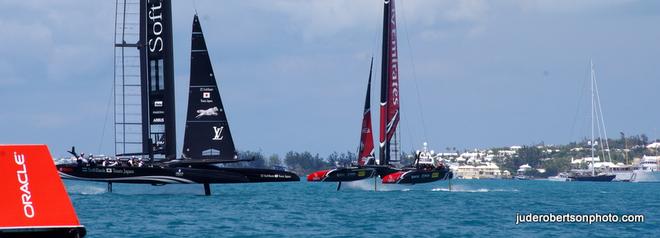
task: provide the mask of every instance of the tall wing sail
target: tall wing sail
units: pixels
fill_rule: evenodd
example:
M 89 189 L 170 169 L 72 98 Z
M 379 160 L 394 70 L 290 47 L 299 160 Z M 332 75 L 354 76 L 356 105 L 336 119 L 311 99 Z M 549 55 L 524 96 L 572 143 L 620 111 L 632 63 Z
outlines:
M 171 5 L 171 0 L 140 0 L 140 36 L 141 40 L 139 44 L 140 50 L 142 89 L 142 116 L 143 152 L 148 153 L 156 159 L 176 159 L 176 135 L 174 85 L 173 62 L 173 47 Z
M 359 151 L 358 156 L 358 164 L 361 166 L 365 165 L 365 163 L 372 164 L 374 160 L 368 160 L 374 157 L 374 143 L 373 138 L 371 117 L 370 104 L 371 84 L 373 65 L 373 56 L 371 62 L 369 77 L 364 109 L 361 134 Z
M 399 121 L 399 85 L 398 62 L 397 37 L 396 32 L 396 17 L 394 0 L 384 0 L 383 34 L 382 51 L 381 95 L 380 108 L 380 131 L 379 135 L 380 147 L 380 164 L 388 164 L 390 156 L 390 141 L 394 135 Z
M 190 81 L 188 105 L 184 142 L 183 157 L 187 159 L 224 160 L 228 160 L 237 159 L 237 155 L 225 112 L 220 96 L 198 16 L 195 14 L 193 22 L 191 56 Z

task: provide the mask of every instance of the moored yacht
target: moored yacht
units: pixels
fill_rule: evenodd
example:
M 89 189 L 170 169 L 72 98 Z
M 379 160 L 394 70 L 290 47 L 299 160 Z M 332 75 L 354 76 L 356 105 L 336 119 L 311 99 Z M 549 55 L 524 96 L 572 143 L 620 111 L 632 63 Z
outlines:
M 548 177 L 548 180 L 551 181 L 555 181 L 562 182 L 571 181 L 571 179 L 568 174 L 569 173 L 562 173 L 564 172 L 557 174 L 556 176 L 552 176 Z
M 639 166 L 634 170 L 631 180 L 633 182 L 660 182 L 660 156 L 644 156 L 640 162 Z
M 616 163 L 616 164 L 608 162 L 606 163 L 602 163 L 604 164 L 600 167 L 605 166 L 605 170 L 610 171 L 608 172 L 616 176 L 615 177 L 612 181 L 623 182 L 630 182 L 632 178 L 633 174 L 634 166 L 621 163 Z M 596 164 L 596 165 L 598 169 L 598 164 Z
M 600 161 L 597 155 L 597 150 L 596 146 L 600 145 L 600 154 L 603 158 L 607 157 L 611 163 L 611 157 L 609 143 L 607 139 L 607 133 L 604 122 L 602 108 L 600 102 L 600 96 L 596 79 L 596 75 L 593 62 L 590 62 L 590 75 L 591 97 L 591 138 L 589 141 L 591 156 L 583 159 L 584 162 L 589 162 L 590 170 L 582 170 L 578 169 L 569 171 L 569 178 L 573 181 L 611 182 L 616 176 L 608 171 L 596 171 L 596 162 Z M 595 137 L 596 128 L 598 128 L 599 139 Z M 601 136 L 601 132 L 605 139 Z
M 528 180 L 533 179 L 533 176 L 527 175 L 527 172 L 532 170 L 532 167 L 527 164 L 525 164 L 520 166 L 516 173 L 516 175 L 514 178 L 514 179 L 519 180 Z

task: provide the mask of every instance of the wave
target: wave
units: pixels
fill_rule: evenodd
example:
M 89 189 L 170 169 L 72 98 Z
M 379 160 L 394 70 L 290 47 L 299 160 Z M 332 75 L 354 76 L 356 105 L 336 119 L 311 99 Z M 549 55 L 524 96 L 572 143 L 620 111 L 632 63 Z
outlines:
M 470 188 L 465 186 L 457 185 L 453 185 L 451 189 L 447 188 L 434 188 L 430 191 L 454 192 L 463 192 L 474 193 L 495 192 L 519 192 L 519 190 L 515 189 L 497 189 L 477 188 Z
M 360 180 L 351 182 L 343 182 L 342 185 L 345 185 L 350 188 L 355 189 L 369 191 L 373 191 L 374 189 L 374 183 L 373 179 L 362 179 L 364 180 Z M 409 186 L 408 185 L 388 184 L 383 184 L 379 182 L 377 182 L 376 187 L 377 187 L 377 191 L 409 191 L 411 190 Z
M 68 193 L 73 194 L 90 195 L 94 195 L 106 193 L 106 189 L 101 187 L 89 185 L 76 185 L 72 186 L 68 186 L 67 189 Z

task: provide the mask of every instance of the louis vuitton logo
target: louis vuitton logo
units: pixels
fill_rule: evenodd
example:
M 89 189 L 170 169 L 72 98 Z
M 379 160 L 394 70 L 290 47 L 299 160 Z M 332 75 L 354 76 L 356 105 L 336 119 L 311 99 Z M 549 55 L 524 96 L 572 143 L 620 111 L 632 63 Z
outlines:
M 224 128 L 224 126 L 219 127 L 213 126 L 213 129 L 215 134 L 212 140 L 216 140 L 218 141 L 222 140 L 224 136 L 223 137 L 222 132 Z

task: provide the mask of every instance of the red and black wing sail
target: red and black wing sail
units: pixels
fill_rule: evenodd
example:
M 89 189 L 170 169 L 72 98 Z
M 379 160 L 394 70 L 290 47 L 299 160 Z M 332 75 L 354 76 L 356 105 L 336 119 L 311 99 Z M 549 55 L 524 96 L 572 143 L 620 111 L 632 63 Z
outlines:
M 199 19 L 196 14 L 193 21 L 191 55 L 190 82 L 187 116 L 184 140 L 183 157 L 187 159 L 222 160 L 230 160 L 237 159 L 237 154 L 230 131 L 225 111 L 221 99 Z
M 369 75 L 368 84 L 365 102 L 362 124 L 359 150 L 358 157 L 358 164 L 361 166 L 365 165 L 365 163 L 371 163 L 369 159 L 374 157 L 374 142 L 373 137 L 371 117 L 370 104 L 371 84 L 373 65 L 373 58 L 372 56 Z
M 399 84 L 398 61 L 397 39 L 396 28 L 396 17 L 394 0 L 384 0 L 383 34 L 382 51 L 381 78 L 380 122 L 380 131 L 379 135 L 380 149 L 380 164 L 385 165 L 389 163 L 390 154 L 389 146 L 391 138 L 394 136 L 399 120 Z

